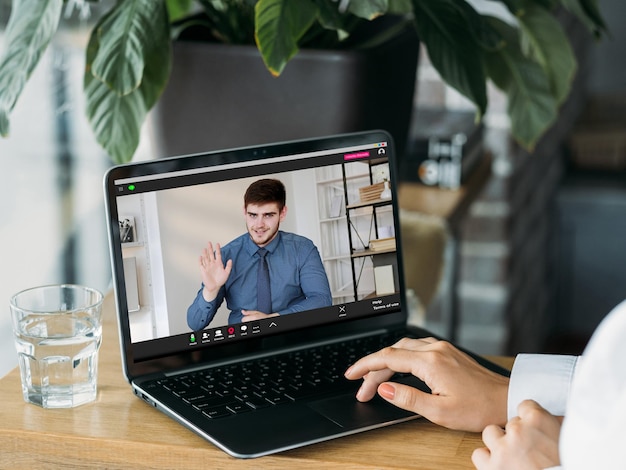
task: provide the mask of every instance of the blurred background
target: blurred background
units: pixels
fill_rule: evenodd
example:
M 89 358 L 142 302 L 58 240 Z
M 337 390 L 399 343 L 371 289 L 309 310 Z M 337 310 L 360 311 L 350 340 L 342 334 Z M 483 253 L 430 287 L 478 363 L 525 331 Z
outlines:
M 580 352 L 597 323 L 626 293 L 626 181 L 623 170 L 599 169 L 573 158 L 578 135 L 591 117 L 624 121 L 626 78 L 623 50 L 626 45 L 626 3 L 620 0 L 601 0 L 600 7 L 612 35 L 596 45 L 574 27 L 571 31 L 581 60 L 580 78 L 561 120 L 531 156 L 519 149 L 507 138 L 506 102 L 492 89 L 485 125 L 486 143 L 494 155 L 492 175 L 480 198 L 473 204 L 463 225 L 460 249 L 462 260 L 459 283 L 451 287 L 460 297 L 459 343 L 484 354 L 514 354 L 520 351 Z M 36 69 L 12 115 L 10 138 L 0 139 L 1 186 L 0 201 L 0 377 L 16 366 L 8 304 L 11 295 L 30 286 L 63 282 L 85 284 L 107 292 L 111 282 L 102 193 L 102 176 L 113 163 L 96 143 L 83 112 L 82 80 L 84 46 L 94 19 L 99 17 L 97 4 L 82 8 L 72 6 L 62 20 L 61 30 Z M 466 100 L 442 83 L 423 52 L 419 61 L 415 106 L 465 110 L 473 109 Z M 147 124 L 135 160 L 160 156 L 152 144 L 150 129 Z M 4 31 L 9 17 L 10 1 L 0 0 L 0 48 L 4 48 Z M 626 127 L 618 127 L 614 136 L 624 144 Z

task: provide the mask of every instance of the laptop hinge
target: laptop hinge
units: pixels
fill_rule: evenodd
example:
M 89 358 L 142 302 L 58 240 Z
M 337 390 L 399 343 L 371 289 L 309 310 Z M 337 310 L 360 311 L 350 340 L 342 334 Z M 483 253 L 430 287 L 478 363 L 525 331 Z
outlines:
M 164 373 L 168 377 L 189 373 L 204 369 L 208 367 L 216 367 L 234 364 L 239 362 L 260 359 L 267 357 L 271 357 L 276 355 L 324 346 L 340 342 L 349 341 L 374 336 L 381 335 L 389 332 L 389 329 L 380 329 L 361 333 L 342 336 L 324 340 L 314 341 L 289 347 L 279 348 L 243 356 L 238 356 L 220 361 L 210 362 L 206 362 L 200 365 L 178 370 Z

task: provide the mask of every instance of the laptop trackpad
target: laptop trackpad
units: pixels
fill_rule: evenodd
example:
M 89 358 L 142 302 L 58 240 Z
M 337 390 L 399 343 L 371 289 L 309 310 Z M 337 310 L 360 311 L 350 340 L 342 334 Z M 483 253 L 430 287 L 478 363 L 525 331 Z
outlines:
M 353 393 L 317 401 L 307 404 L 314 410 L 341 426 L 348 429 L 359 428 L 405 419 L 411 417 L 417 417 L 414 413 L 398 408 L 388 403 L 379 397 L 376 397 L 369 402 L 364 403 L 357 401 Z

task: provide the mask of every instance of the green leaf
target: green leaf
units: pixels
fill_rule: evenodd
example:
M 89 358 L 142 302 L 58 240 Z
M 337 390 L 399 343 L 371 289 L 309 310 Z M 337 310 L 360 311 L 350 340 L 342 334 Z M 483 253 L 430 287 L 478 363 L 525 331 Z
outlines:
M 141 127 L 149 110 L 159 98 L 167 82 L 171 67 L 171 46 L 169 38 L 169 22 L 164 3 L 158 1 L 159 7 L 152 18 L 152 41 L 150 47 L 143 49 L 142 61 L 145 65 L 140 85 L 133 91 L 122 95 L 91 73 L 91 67 L 100 52 L 102 45 L 97 25 L 92 33 L 87 50 L 87 65 L 84 81 L 84 88 L 87 104 L 86 113 L 97 140 L 112 158 L 115 163 L 123 163 L 131 160 L 139 142 Z M 106 23 L 115 12 L 111 11 L 99 24 Z
M 9 116 L 22 92 L 25 85 L 57 29 L 62 9 L 63 0 L 42 1 L 38 0 L 24 0 L 19 2 L 13 2 L 11 15 L 6 30 L 6 49 L 0 61 L 0 134 L 6 137 L 9 133 Z
M 319 0 L 316 0 L 316 4 L 318 8 L 318 20 L 322 27 L 332 30 L 339 30 L 343 29 L 346 15 L 339 12 L 337 4 Z
M 552 10 L 557 7 L 560 0 L 522 0 L 523 10 L 522 15 L 528 6 L 539 6 L 544 8 L 548 10 Z
M 411 0 L 389 0 L 389 4 L 388 11 L 389 13 L 402 15 L 403 14 L 408 14 L 413 12 L 413 6 Z
M 298 41 L 317 18 L 318 10 L 317 6 L 309 0 L 259 0 L 255 9 L 256 22 L 255 29 L 255 35 L 257 46 L 269 71 L 276 76 L 280 75 L 288 61 L 298 52 Z
M 122 95 L 128 94 L 139 87 L 142 81 L 142 76 L 146 65 L 144 60 L 148 50 L 153 47 L 154 35 L 159 33 L 163 12 L 167 13 L 162 0 L 125 0 L 118 3 L 105 20 L 98 25 L 96 30 L 99 37 L 99 46 L 97 55 L 92 65 L 92 72 L 98 79 L 107 84 L 117 92 Z
M 580 19 L 580 20 L 598 39 L 602 34 L 603 32 L 607 32 L 607 26 L 600 13 L 597 0 L 560 0 L 564 7 Z
M 352 26 L 355 22 L 353 16 L 339 12 L 338 3 L 332 3 L 325 0 L 314 0 L 318 10 L 317 20 L 323 29 L 336 32 L 336 41 L 342 41 L 349 37 Z M 331 43 L 327 45 L 322 42 L 318 42 L 315 47 L 322 48 L 327 47 L 331 49 L 336 42 Z M 317 32 L 312 28 L 301 38 L 303 43 L 305 43 L 309 34 Z
M 476 22 L 484 23 L 481 16 L 474 11 L 471 15 L 468 10 L 459 8 L 456 0 L 414 0 L 415 16 L 415 23 L 419 37 L 426 48 L 433 66 L 437 69 L 443 80 L 473 102 L 481 115 L 485 112 L 487 103 L 486 86 L 486 78 L 482 60 L 483 52 L 475 33 L 477 27 Z
M 172 64 L 172 47 L 170 37 L 170 27 L 165 12 L 162 10 L 158 16 L 160 24 L 156 29 L 153 38 L 154 43 L 146 52 L 145 61 L 146 65 L 143 76 L 142 82 L 138 90 L 142 95 L 148 111 L 157 103 L 167 84 L 170 75 Z
M 502 2 L 512 14 L 517 16 L 522 10 L 523 12 L 523 5 L 525 0 L 501 0 L 501 4 Z
M 388 0 L 351 0 L 348 7 L 348 11 L 358 17 L 368 20 L 372 20 L 386 13 L 388 9 Z
M 374 33 L 358 42 L 354 42 L 352 47 L 356 49 L 362 49 L 375 48 L 388 42 L 399 35 L 409 27 L 413 27 L 411 20 L 405 17 L 402 21 L 398 21 L 391 25 L 385 28 L 381 28 L 379 32 Z
M 551 90 L 549 80 L 541 66 L 524 55 L 519 46 L 518 33 L 513 27 L 496 18 L 490 18 L 490 22 L 502 35 L 506 41 L 506 47 L 499 50 L 485 55 L 485 62 L 488 73 L 493 82 L 508 95 L 508 111 L 511 121 L 511 131 L 514 138 L 523 146 L 529 150 L 533 149 L 537 141 L 553 123 L 556 119 L 558 106 Z
M 138 145 L 142 122 L 145 118 L 148 110 L 145 105 L 143 98 L 139 92 L 134 92 L 123 96 L 119 95 L 102 82 L 92 77 L 85 81 L 84 90 L 88 100 L 87 113 L 91 126 L 99 143 L 111 157 L 114 163 L 123 163 L 131 160 Z
M 212 35 L 221 42 L 228 44 L 249 44 L 254 43 L 254 26 L 255 4 L 256 0 L 238 0 L 234 1 L 208 0 L 197 0 L 202 7 L 208 21 L 210 30 Z
M 170 21 L 173 22 L 180 20 L 184 18 L 190 13 L 194 0 L 166 0 L 166 4 Z
M 569 41 L 560 24 L 550 12 L 538 6 L 529 5 L 523 15 L 519 17 L 520 28 L 522 35 L 522 41 L 528 41 L 531 55 L 544 69 L 550 81 L 550 87 L 558 103 L 562 103 L 570 93 L 571 85 L 576 73 L 577 62 Z

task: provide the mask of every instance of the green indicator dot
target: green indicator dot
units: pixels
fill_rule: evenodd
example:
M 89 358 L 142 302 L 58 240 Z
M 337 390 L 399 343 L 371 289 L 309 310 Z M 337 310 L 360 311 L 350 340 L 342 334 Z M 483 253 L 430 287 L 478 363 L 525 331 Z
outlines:
M 132 184 L 128 186 L 128 190 L 133 191 L 135 190 L 135 185 Z

